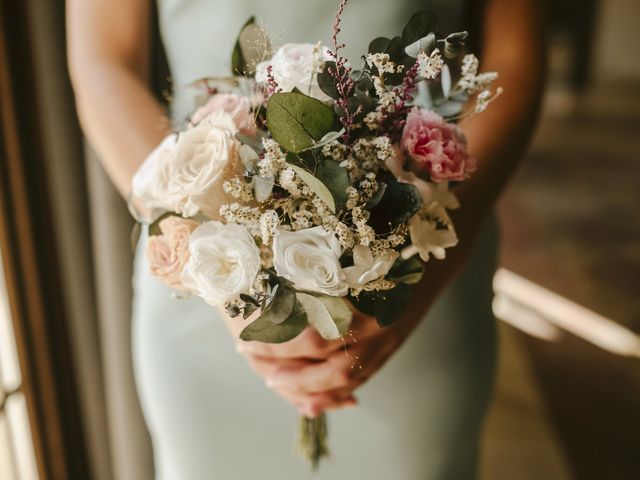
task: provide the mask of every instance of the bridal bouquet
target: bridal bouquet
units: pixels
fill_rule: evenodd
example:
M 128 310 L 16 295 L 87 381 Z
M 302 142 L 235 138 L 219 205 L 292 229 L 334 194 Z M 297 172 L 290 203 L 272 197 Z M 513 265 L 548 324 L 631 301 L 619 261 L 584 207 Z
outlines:
M 345 0 L 341 2 L 335 19 L 331 47 L 318 44 L 286 44 L 273 51 L 268 37 L 252 17 L 242 29 L 232 55 L 232 77 L 197 81 L 207 97 L 184 126 L 167 137 L 146 160 L 133 179 L 131 205 L 135 215 L 149 225 L 148 257 L 151 273 L 184 296 L 196 295 L 234 317 L 256 317 L 241 333 L 242 340 L 279 343 L 291 340 L 310 325 L 326 340 L 338 339 L 348 331 L 353 312 L 345 299 L 386 326 L 397 318 L 410 298 L 411 285 L 421 280 L 424 263 L 432 256 L 440 260 L 458 241 L 448 210 L 459 207 L 450 185 L 466 180 L 475 169 L 475 159 L 468 154 L 465 138 L 455 122 L 464 116 L 483 111 L 500 91 L 489 89 L 496 73 L 478 73 L 478 58 L 465 52 L 466 31 L 438 38 L 434 14 L 422 11 L 412 16 L 399 37 L 373 39 L 357 66 L 344 59 L 338 37 Z M 324 418 L 302 418 L 303 452 L 315 465 L 326 452 Z

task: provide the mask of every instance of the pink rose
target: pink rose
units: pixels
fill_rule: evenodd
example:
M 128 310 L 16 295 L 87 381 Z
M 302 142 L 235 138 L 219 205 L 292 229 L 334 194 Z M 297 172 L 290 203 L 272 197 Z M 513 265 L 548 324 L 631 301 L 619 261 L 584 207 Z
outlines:
M 172 288 L 183 291 L 190 290 L 183 283 L 183 271 L 189 259 L 189 241 L 191 233 L 199 226 L 195 221 L 175 216 L 169 216 L 158 223 L 163 234 L 153 236 L 149 238 L 146 251 L 151 273 Z
M 191 125 L 196 125 L 213 112 L 219 111 L 223 111 L 231 115 L 238 129 L 242 133 L 249 136 L 255 136 L 256 132 L 256 125 L 251 110 L 251 103 L 249 98 L 229 93 L 219 93 L 211 97 L 206 104 L 196 110 L 190 121 Z
M 441 117 L 434 112 L 416 107 L 408 115 L 402 135 L 401 144 L 413 161 L 411 166 L 417 173 L 428 172 L 431 180 L 438 181 L 453 180 L 460 181 L 466 179 L 469 173 L 475 170 L 475 159 L 468 154 L 466 140 L 462 132 L 456 125 L 448 123 Z

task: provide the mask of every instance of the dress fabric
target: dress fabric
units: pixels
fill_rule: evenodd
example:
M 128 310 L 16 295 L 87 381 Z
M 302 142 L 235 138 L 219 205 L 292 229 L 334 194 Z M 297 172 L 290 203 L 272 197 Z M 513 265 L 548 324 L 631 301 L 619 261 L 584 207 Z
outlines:
M 235 349 L 235 345 L 216 311 L 199 299 L 176 299 L 165 285 L 150 276 L 144 252 L 146 235 L 139 242 L 134 271 L 133 350 L 135 374 L 142 407 L 153 440 L 156 480 L 248 480 L 254 478 L 288 480 L 361 478 L 371 480 L 462 480 L 476 478 L 479 433 L 493 386 L 495 359 L 495 325 L 491 310 L 491 282 L 496 260 L 496 228 L 493 219 L 483 228 L 463 274 L 444 292 L 408 340 L 373 378 L 356 392 L 360 406 L 329 413 L 331 457 L 314 473 L 291 452 L 298 414 L 264 384 Z M 158 0 L 161 30 L 175 85 L 172 115 L 177 122 L 185 118 L 193 107 L 194 92 L 185 87 L 198 78 L 227 75 L 231 49 L 239 28 L 251 14 L 256 14 L 279 42 L 329 40 L 337 0 Z M 348 53 L 364 52 L 371 38 L 398 34 L 412 13 L 426 3 L 414 1 L 350 0 L 343 21 L 344 40 L 349 42 Z M 433 8 L 453 25 L 461 10 L 459 3 L 447 1 L 445 9 Z

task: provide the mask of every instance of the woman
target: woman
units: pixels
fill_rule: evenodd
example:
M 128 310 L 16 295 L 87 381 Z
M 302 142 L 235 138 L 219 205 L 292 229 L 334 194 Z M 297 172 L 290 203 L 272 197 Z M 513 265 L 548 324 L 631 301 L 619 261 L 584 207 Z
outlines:
M 289 444 L 296 413 L 273 392 L 308 416 L 331 410 L 331 458 L 313 478 L 421 479 L 467 479 L 475 476 L 479 433 L 492 385 L 495 347 L 493 319 L 490 312 L 491 282 L 495 259 L 495 233 L 488 215 L 530 137 L 539 101 L 544 67 L 539 14 L 536 0 L 488 0 L 439 2 L 350 0 L 343 21 L 343 38 L 351 53 L 365 51 L 367 42 L 376 36 L 397 34 L 413 11 L 429 7 L 448 22 L 443 31 L 473 27 L 462 22 L 464 9 L 482 29 L 475 29 L 481 45 L 483 71 L 497 70 L 506 94 L 485 113 L 462 123 L 472 152 L 478 159 L 478 172 L 457 191 L 463 206 L 454 218 L 462 243 L 449 253 L 446 261 L 429 263 L 425 281 L 416 287 L 410 306 L 394 326 L 381 331 L 372 319 L 358 313 L 353 328 L 357 341 L 348 340 L 348 357 L 341 342 L 323 342 L 312 329 L 282 346 L 235 342 L 240 323 L 228 320 L 231 340 L 219 315 L 200 300 L 175 300 L 161 283 L 148 275 L 144 255 L 137 254 L 134 284 L 134 360 L 142 404 L 154 444 L 157 479 L 247 479 L 257 474 L 267 478 L 296 479 L 312 478 L 307 466 L 290 457 Z M 150 0 L 68 0 L 69 58 L 80 117 L 85 130 L 117 187 L 126 197 L 134 170 L 169 131 L 170 123 L 146 86 L 149 60 Z M 229 55 L 238 29 L 252 13 L 262 18 L 267 29 L 283 41 L 311 42 L 329 37 L 337 0 L 288 1 L 284 0 L 158 0 L 161 30 L 176 87 L 172 109 L 173 121 L 183 120 L 193 107 L 193 92 L 184 87 L 200 77 L 226 75 Z M 441 293 L 461 270 L 460 277 Z M 250 371 L 243 356 L 258 375 Z

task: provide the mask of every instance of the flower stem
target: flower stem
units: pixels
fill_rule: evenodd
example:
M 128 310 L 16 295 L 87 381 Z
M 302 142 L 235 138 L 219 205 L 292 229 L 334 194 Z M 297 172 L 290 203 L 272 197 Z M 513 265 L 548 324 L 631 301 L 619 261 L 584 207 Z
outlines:
M 326 416 L 324 413 L 314 418 L 301 416 L 299 420 L 298 436 L 296 444 L 297 450 L 300 455 L 311 464 L 313 471 L 317 470 L 321 459 L 328 456 L 329 452 L 327 442 L 327 435 L 328 437 Z

